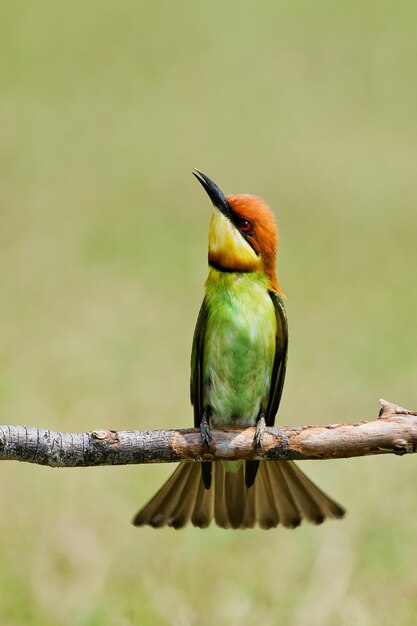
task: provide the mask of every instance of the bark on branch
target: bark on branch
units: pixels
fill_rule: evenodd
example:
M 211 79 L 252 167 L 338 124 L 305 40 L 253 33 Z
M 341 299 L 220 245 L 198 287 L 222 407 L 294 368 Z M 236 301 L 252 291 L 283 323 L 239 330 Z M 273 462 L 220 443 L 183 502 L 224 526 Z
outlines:
M 399 455 L 417 452 L 417 413 L 380 399 L 381 408 L 378 420 L 358 423 L 267 428 L 261 449 L 253 449 L 254 428 L 242 430 L 213 430 L 212 447 L 209 451 L 201 442 L 200 430 L 194 429 L 143 431 L 109 430 L 99 430 L 81 433 L 65 433 L 24 426 L 0 426 L 0 460 L 16 460 L 54 467 L 70 467 L 112 465 L 211 460 L 262 459 L 290 459 L 294 460 L 347 458 L 375 454 L 393 453 Z

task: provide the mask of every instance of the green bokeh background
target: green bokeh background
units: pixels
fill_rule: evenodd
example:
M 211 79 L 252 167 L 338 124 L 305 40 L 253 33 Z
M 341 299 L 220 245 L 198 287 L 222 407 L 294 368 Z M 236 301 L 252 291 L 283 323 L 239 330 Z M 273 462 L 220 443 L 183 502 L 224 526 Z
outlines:
M 205 279 L 209 202 L 190 174 L 195 165 L 211 176 L 226 193 L 250 192 L 262 195 L 275 210 L 281 233 L 279 276 L 286 295 L 291 337 L 289 365 L 280 419 L 283 423 L 336 422 L 376 418 L 379 396 L 416 408 L 417 199 L 417 6 L 414 2 L 326 1 L 204 2 L 16 1 L 4 0 L 0 9 L 0 422 L 64 429 L 186 427 L 193 419 L 188 397 L 190 346 Z M 8 626 L 253 625 L 369 625 L 414 624 L 417 609 L 416 458 L 409 456 L 304 463 L 302 467 L 350 511 L 344 521 L 289 531 L 155 530 L 132 528 L 130 519 L 173 469 L 169 465 L 58 470 L 14 463 L 1 465 L 0 624 Z

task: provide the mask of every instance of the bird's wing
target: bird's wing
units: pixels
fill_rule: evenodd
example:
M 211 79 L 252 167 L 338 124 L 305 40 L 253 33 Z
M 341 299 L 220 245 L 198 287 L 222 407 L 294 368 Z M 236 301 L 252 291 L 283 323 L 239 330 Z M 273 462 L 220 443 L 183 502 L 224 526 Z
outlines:
M 273 426 L 278 409 L 283 389 L 285 377 L 287 359 L 288 337 L 288 327 L 286 314 L 282 298 L 278 293 L 270 291 L 270 295 L 274 305 L 275 312 L 277 323 L 276 346 L 271 382 L 270 394 L 265 416 L 266 426 Z
M 191 371 L 190 388 L 191 402 L 194 408 L 194 426 L 199 427 L 201 423 L 203 414 L 203 367 L 204 343 L 207 323 L 208 311 L 206 301 L 204 300 L 200 309 L 194 333 L 191 357 Z

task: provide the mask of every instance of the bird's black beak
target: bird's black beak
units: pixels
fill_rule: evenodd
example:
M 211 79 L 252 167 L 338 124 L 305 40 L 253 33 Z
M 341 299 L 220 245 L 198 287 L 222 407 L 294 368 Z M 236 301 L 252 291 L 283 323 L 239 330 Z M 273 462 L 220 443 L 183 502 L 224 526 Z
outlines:
M 226 199 L 223 193 L 215 183 L 211 179 L 195 167 L 193 174 L 201 184 L 209 196 L 214 206 L 220 210 L 226 217 L 231 218 L 231 211 Z

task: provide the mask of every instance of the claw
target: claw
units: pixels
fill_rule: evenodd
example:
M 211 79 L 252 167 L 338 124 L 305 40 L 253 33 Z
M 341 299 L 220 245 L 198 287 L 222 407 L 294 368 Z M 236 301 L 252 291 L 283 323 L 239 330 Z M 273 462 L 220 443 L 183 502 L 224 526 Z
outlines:
M 255 449 L 258 449 L 262 447 L 266 426 L 264 415 L 261 415 L 261 416 L 257 422 L 256 426 L 255 437 L 254 435 L 253 445 Z
M 204 410 L 202 420 L 200 424 L 200 428 L 202 444 L 205 445 L 210 448 L 211 446 L 212 439 L 211 432 L 208 419 L 207 412 L 208 411 Z

